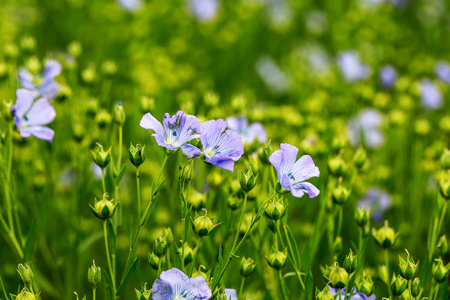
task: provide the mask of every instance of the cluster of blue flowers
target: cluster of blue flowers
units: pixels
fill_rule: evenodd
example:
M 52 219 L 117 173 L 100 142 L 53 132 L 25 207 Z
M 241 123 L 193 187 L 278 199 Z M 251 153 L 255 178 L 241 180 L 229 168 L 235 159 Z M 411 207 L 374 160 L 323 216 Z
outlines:
M 23 67 L 19 72 L 19 78 L 23 88 L 16 91 L 17 98 L 16 103 L 12 108 L 12 112 L 14 116 L 15 124 L 23 138 L 34 136 L 45 141 L 52 142 L 54 135 L 54 131 L 48 127 L 44 126 L 50 123 L 55 119 L 56 113 L 49 101 L 57 96 L 61 86 L 53 79 L 61 73 L 62 69 L 61 65 L 56 60 L 50 60 L 45 63 L 43 74 L 32 74 Z

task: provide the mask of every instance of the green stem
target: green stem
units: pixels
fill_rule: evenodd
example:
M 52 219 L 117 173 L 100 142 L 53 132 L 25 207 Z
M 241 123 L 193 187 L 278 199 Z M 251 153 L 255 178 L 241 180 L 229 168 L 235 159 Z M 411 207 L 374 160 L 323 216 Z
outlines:
M 110 257 L 108 241 L 107 228 L 107 221 L 104 221 L 103 224 L 104 229 L 104 233 L 105 247 L 108 265 L 110 272 L 110 276 L 112 284 L 113 292 L 113 299 L 115 299 L 116 291 L 115 274 L 114 274 L 112 266 Z
M 390 297 L 391 298 L 393 298 L 392 292 L 390 288 L 390 279 L 389 262 L 389 254 L 388 249 L 385 249 L 384 253 L 385 255 L 385 259 L 387 274 L 387 285 Z
M 343 209 L 342 205 L 339 205 L 338 208 L 338 222 L 337 233 L 336 238 L 341 236 L 342 225 L 343 221 Z
M 285 284 L 282 273 L 281 269 L 278 270 L 279 276 L 280 286 L 282 297 L 282 299 L 288 299 L 288 298 L 285 292 L 286 292 L 285 289 Z
M 293 255 L 288 255 L 288 259 L 290 263 L 294 269 L 298 279 L 303 289 L 304 290 L 305 290 L 305 286 L 303 281 L 301 277 L 300 270 L 299 272 L 300 267 L 294 262 L 291 256 Z M 279 221 L 280 220 L 276 221 L 276 226 L 277 232 L 283 248 L 286 249 L 286 247 L 282 237 L 281 232 L 279 228 Z M 287 238 L 288 246 L 289 244 L 290 249 L 292 249 L 292 247 L 290 243 L 289 238 Z
M 136 167 L 136 177 L 137 195 L 137 223 L 138 227 L 140 227 L 141 209 L 141 203 L 140 186 L 140 174 L 139 167 Z
M 238 296 L 239 298 L 242 294 L 245 282 L 245 278 L 246 277 L 242 276 L 241 284 L 240 287 Z
M 106 192 L 105 176 L 104 172 L 104 168 L 101 168 L 102 178 L 102 186 L 103 194 L 107 193 Z
M 119 128 L 119 142 L 118 146 L 119 148 L 118 165 L 117 171 L 120 172 L 121 168 L 122 153 L 122 149 L 123 133 L 123 129 L 121 125 Z
M 190 270 L 189 277 L 191 277 L 193 273 L 196 261 L 196 259 L 198 255 L 200 249 L 201 241 L 202 240 L 201 237 L 198 237 L 198 241 L 196 247 L 194 251 L 194 256 L 192 262 L 191 268 Z M 184 259 L 184 255 L 182 259 L 183 261 Z
M 93 292 L 93 300 L 97 299 L 96 298 L 96 290 L 94 287 Z

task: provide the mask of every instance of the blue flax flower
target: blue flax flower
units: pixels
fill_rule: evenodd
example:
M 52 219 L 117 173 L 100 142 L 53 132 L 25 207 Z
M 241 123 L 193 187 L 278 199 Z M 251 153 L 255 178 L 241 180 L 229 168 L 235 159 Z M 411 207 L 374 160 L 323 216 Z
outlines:
M 395 69 L 392 66 L 388 65 L 382 68 L 380 72 L 380 78 L 382 85 L 389 88 L 394 86 L 396 82 L 397 78 L 397 73 Z
M 43 74 L 31 74 L 27 69 L 23 68 L 19 71 L 19 79 L 23 87 L 26 89 L 34 92 L 36 97 L 40 97 L 48 99 L 52 99 L 56 97 L 60 89 L 60 85 L 53 79 L 61 73 L 62 69 L 61 65 L 57 61 L 53 60 L 48 60 L 45 64 Z
M 350 300 L 376 300 L 376 297 L 373 293 L 371 296 L 367 296 L 367 295 L 361 292 L 357 292 L 356 288 L 353 288 L 353 293 L 351 299 L 350 296 L 349 298 L 350 294 L 345 292 L 345 288 L 346 290 L 345 286 L 344 288 L 340 290 L 341 294 L 339 298 L 339 296 L 337 296 L 337 299 L 340 299 L 345 300 L 343 299 Z M 330 292 L 334 295 L 339 294 L 339 289 L 331 288 L 333 287 L 329 286 Z
M 204 277 L 200 277 L 190 278 L 181 271 L 175 268 L 170 269 L 170 270 L 162 272 L 160 276 L 161 279 L 156 279 L 152 287 L 152 300 L 207 300 L 211 298 L 212 294 L 210 289 Z
M 353 82 L 368 78 L 370 74 L 370 68 L 366 65 L 361 63 L 358 53 L 354 51 L 347 51 L 349 52 L 344 52 L 339 55 L 337 59 L 337 63 L 345 80 L 348 82 Z
M 244 152 L 244 146 L 241 138 L 238 133 L 233 130 L 227 129 L 227 123 L 222 119 L 217 120 L 210 120 L 201 124 L 201 137 L 200 137 L 204 152 L 206 161 L 211 164 L 229 171 L 233 173 L 235 162 L 241 157 Z
M 355 117 L 349 121 L 348 126 L 348 134 L 349 140 L 351 145 L 355 147 L 363 143 L 367 146 L 371 148 L 376 148 L 382 145 L 384 141 L 384 137 L 383 132 L 381 129 L 381 124 L 383 119 L 383 115 L 375 109 L 364 109 Z
M 424 106 L 429 109 L 437 109 L 441 107 L 442 106 L 443 98 L 441 93 L 438 87 L 431 81 L 427 79 L 423 79 L 420 84 L 421 99 L 422 101 L 423 106 Z
M 124 9 L 131 12 L 133 11 L 137 11 L 140 8 L 141 4 L 141 0 L 118 0 L 119 5 Z
M 227 300 L 238 300 L 237 295 L 237 293 L 235 289 L 224 289 L 224 293 L 227 298 Z
M 141 127 L 152 130 L 156 133 L 152 134 L 157 144 L 169 150 L 175 151 L 181 149 L 184 155 L 189 158 L 197 157 L 201 155 L 201 151 L 194 146 L 188 143 L 188 142 L 201 136 L 197 133 L 200 127 L 200 121 L 195 116 L 187 115 L 182 111 L 178 111 L 177 114 L 171 117 L 167 112 L 164 116 L 162 124 L 154 117 L 149 113 L 144 115 L 140 122 Z
M 280 150 L 274 152 L 269 158 L 269 160 L 277 172 L 279 182 L 280 182 L 283 189 L 291 192 L 293 196 L 298 198 L 302 197 L 304 193 L 308 194 L 310 198 L 316 197 L 320 192 L 312 183 L 304 181 L 313 177 L 319 177 L 320 172 L 317 166 L 315 166 L 314 162 L 309 155 L 303 155 L 296 161 L 298 153 L 298 148 L 289 144 L 285 143 L 280 145 Z
M 31 135 L 43 140 L 50 142 L 52 142 L 54 131 L 48 127 L 42 126 L 51 123 L 57 114 L 47 99 L 42 98 L 34 101 L 35 96 L 33 92 L 25 89 L 18 89 L 16 92 L 17 98 L 16 103 L 12 108 L 12 112 L 14 116 L 15 124 L 19 130 L 21 136 L 25 138 L 30 137 Z
M 450 66 L 447 62 L 441 61 L 436 65 L 435 70 L 436 74 L 439 78 L 440 79 L 446 83 L 450 83 Z
M 392 200 L 390 195 L 385 191 L 381 189 L 376 187 L 372 187 L 368 192 L 366 196 L 358 202 L 358 207 L 361 208 L 365 206 L 367 210 L 370 206 L 371 212 L 371 218 L 376 221 L 379 222 L 383 220 L 383 213 L 387 210 L 392 206 Z
M 246 116 L 240 116 L 238 117 L 230 117 L 226 119 L 227 124 L 229 129 L 231 129 L 235 131 L 242 137 L 244 144 L 252 144 L 256 138 L 260 143 L 265 143 L 267 140 L 267 135 L 265 130 L 262 124 L 258 122 L 253 123 L 249 125 Z
M 206 21 L 213 20 L 216 16 L 218 12 L 219 6 L 219 1 L 217 0 L 188 0 L 190 9 L 192 13 L 198 20 L 202 21 Z

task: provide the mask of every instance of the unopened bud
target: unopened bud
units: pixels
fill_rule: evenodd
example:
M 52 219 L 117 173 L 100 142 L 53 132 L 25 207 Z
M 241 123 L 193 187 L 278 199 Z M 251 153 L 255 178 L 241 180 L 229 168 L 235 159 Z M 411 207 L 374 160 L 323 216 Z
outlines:
M 244 256 L 241 260 L 240 265 L 240 272 L 241 276 L 246 277 L 252 275 L 255 270 L 256 265 L 255 261 L 250 258 L 245 258 Z
M 281 269 L 285 266 L 287 257 L 287 250 L 281 251 L 278 250 L 278 246 L 275 244 L 272 248 L 268 256 L 266 256 L 266 259 L 269 265 L 273 268 L 277 270 Z
M 107 200 L 108 196 L 109 195 L 105 193 L 103 197 L 100 201 L 97 201 L 97 199 L 95 199 L 95 205 L 93 206 L 89 204 L 90 207 L 95 216 L 102 220 L 106 220 L 112 217 L 114 214 L 116 207 L 117 204 L 113 204 L 114 199 L 110 200 Z
M 114 122 L 115 122 L 117 126 L 122 127 L 126 119 L 126 115 L 122 104 L 121 102 L 118 102 L 115 106 Z
M 88 281 L 90 285 L 93 289 L 96 289 L 100 283 L 101 281 L 101 268 L 95 265 L 95 261 L 93 261 L 93 265 L 88 269 Z
M 385 221 L 385 225 L 379 229 L 377 230 L 373 229 L 373 233 L 372 234 L 377 244 L 383 248 L 390 248 L 395 242 L 397 238 L 397 235 L 394 230 L 390 227 L 389 226 L 387 221 Z
M 357 257 L 357 256 L 353 254 L 351 248 L 349 254 L 345 257 L 343 265 L 344 269 L 350 274 L 354 272 L 356 270 L 358 262 Z
M 102 145 L 98 143 L 97 142 L 98 147 L 94 150 L 90 150 L 94 161 L 100 168 L 104 168 L 110 163 L 111 159 L 111 148 L 110 148 L 106 151 L 104 150 Z
M 31 268 L 26 264 L 25 265 L 21 264 L 19 264 L 17 268 L 17 272 L 18 272 L 22 281 L 24 285 L 28 286 L 32 285 L 32 283 L 34 279 L 34 273 L 33 273 Z
M 146 146 L 139 143 L 135 146 L 132 144 L 130 144 L 129 153 L 129 158 L 131 163 L 137 168 L 145 161 L 144 151 L 145 147 Z

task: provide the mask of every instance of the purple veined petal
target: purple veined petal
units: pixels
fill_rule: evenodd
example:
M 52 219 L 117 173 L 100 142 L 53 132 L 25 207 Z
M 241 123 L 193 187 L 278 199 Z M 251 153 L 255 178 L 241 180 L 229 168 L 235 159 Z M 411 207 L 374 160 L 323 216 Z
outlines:
M 150 113 L 146 113 L 142 118 L 140 122 L 140 126 L 145 129 L 149 129 L 154 131 L 157 136 L 163 141 L 165 140 L 164 128 L 160 122 L 156 120 L 155 116 L 154 118 Z
M 244 152 L 244 146 L 241 138 L 238 133 L 232 130 L 227 130 L 223 133 L 219 142 L 216 146 L 217 146 L 217 154 L 221 154 L 229 157 L 235 161 L 239 159 Z
M 201 123 L 196 117 L 191 115 L 187 115 L 185 118 L 184 123 L 179 125 L 179 130 L 176 141 L 178 145 L 182 145 L 192 140 L 192 139 L 199 138 L 200 134 L 195 133 L 199 132 Z
M 33 76 L 27 69 L 23 68 L 21 68 L 18 75 L 21 83 L 24 88 L 29 90 L 33 90 L 35 89 L 35 85 L 33 82 Z
M 186 300 L 190 299 L 195 300 L 207 300 L 211 298 L 212 297 L 212 293 L 204 277 L 193 277 L 195 278 L 190 278 L 189 281 L 187 288 L 186 286 L 185 294 L 185 298 Z
M 296 161 L 297 156 L 298 152 L 298 148 L 289 144 L 285 143 L 281 144 L 280 143 L 280 147 L 283 152 L 283 158 L 280 167 L 280 173 L 283 174 L 288 174 L 292 172 L 292 169 Z
M 32 135 L 40 139 L 50 142 L 52 142 L 54 135 L 54 131 L 51 129 L 47 127 L 36 125 L 38 126 L 29 126 L 24 129 L 20 131 L 22 137 L 29 137 L 29 135 Z
M 176 292 L 173 288 L 177 285 L 184 284 L 184 282 L 188 281 L 189 277 L 183 273 L 183 272 L 176 268 L 172 268 L 172 269 L 165 271 L 162 272 L 160 276 L 161 279 L 169 283 L 172 288 L 174 293 L 176 294 Z
M 227 127 L 239 133 L 241 133 L 245 131 L 247 129 L 248 125 L 247 119 L 243 116 L 238 116 L 240 117 L 229 117 L 226 119 Z
M 224 289 L 224 294 L 226 295 L 227 299 L 228 300 L 238 300 L 236 290 L 234 289 Z
M 157 144 L 162 147 L 166 148 L 170 150 L 176 151 L 178 149 L 171 145 L 166 143 L 164 139 L 159 136 L 159 135 L 155 133 L 151 135 L 154 137 L 154 138 Z
M 234 167 L 235 161 L 231 158 L 224 155 L 218 154 L 215 155 L 211 157 L 209 156 L 205 156 L 206 161 L 209 163 L 218 167 L 229 171 L 232 172 L 234 171 Z
M 303 182 L 293 185 L 292 189 L 295 190 L 301 190 L 308 194 L 309 198 L 313 198 L 320 194 L 320 192 L 318 188 L 317 188 L 312 184 L 308 182 Z
M 173 295 L 171 285 L 170 283 L 164 280 L 158 279 L 156 279 L 152 286 L 152 292 L 151 290 L 152 296 L 152 300 L 169 300 L 173 299 Z
M 312 177 L 319 177 L 320 173 L 319 169 L 314 163 L 313 159 L 308 155 L 303 155 L 294 165 L 292 169 L 292 172 L 290 176 L 293 181 L 296 182 L 302 182 Z
M 218 119 L 220 120 L 210 120 L 202 123 L 200 129 L 201 137 L 201 141 L 204 148 L 205 149 L 218 145 L 220 139 L 222 134 L 225 130 L 227 127 L 227 123 L 222 119 Z
M 248 129 L 248 138 L 250 143 L 252 143 L 256 138 L 261 143 L 265 143 L 267 140 L 267 134 L 262 124 L 257 122 L 252 124 L 251 124 Z
M 36 101 L 32 106 L 26 115 L 24 116 L 27 126 L 40 125 L 44 125 L 48 124 L 54 120 L 56 113 L 54 109 L 48 101 L 47 99 L 41 98 Z
M 53 80 L 53 78 L 57 76 L 61 73 L 62 69 L 61 65 L 57 61 L 53 60 L 47 60 L 44 66 L 43 77 L 44 82 Z
M 55 98 L 58 94 L 60 89 L 60 85 L 56 82 L 52 80 L 45 82 L 44 83 L 44 84 L 37 88 L 40 96 L 47 99 L 51 99 Z
M 279 182 L 281 179 L 281 175 L 280 170 L 281 164 L 283 160 L 283 151 L 281 150 L 276 150 L 278 151 L 274 151 L 269 158 L 269 162 L 270 162 L 277 172 Z
M 12 112 L 16 117 L 21 118 L 23 117 L 30 108 L 33 103 L 34 97 L 34 93 L 25 89 L 17 89 L 16 94 L 17 98 L 16 103 L 12 108 Z
M 190 144 L 185 144 L 180 147 L 181 149 L 183 154 L 188 158 L 193 158 L 197 157 L 201 155 L 201 150 L 194 146 Z

